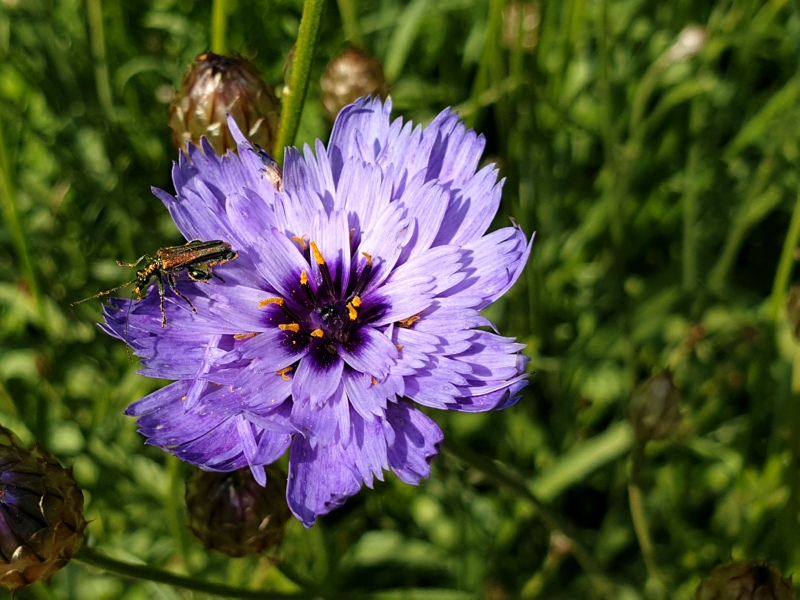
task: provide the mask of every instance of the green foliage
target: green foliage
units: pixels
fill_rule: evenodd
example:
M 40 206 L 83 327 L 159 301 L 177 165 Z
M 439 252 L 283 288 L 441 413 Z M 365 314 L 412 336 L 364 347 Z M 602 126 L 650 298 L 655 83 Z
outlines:
M 5 227 L 0 231 L 0 421 L 28 442 L 37 441 L 73 468 L 86 497 L 88 544 L 116 558 L 245 588 L 327 593 L 382 592 L 380 598 L 689 598 L 714 565 L 728 558 L 769 560 L 784 573 L 800 572 L 800 547 L 796 544 L 800 503 L 800 353 L 784 311 L 800 223 L 789 231 L 797 204 L 800 157 L 800 16 L 796 2 L 529 1 L 491 0 L 328 2 L 297 144 L 329 135 L 319 100 L 319 76 L 350 35 L 385 64 L 396 113 L 423 122 L 450 104 L 487 139 L 487 159 L 498 163 L 506 182 L 499 226 L 511 216 L 537 238 L 529 266 L 514 290 L 487 312 L 502 332 L 525 341 L 535 374 L 522 402 L 505 412 L 479 415 L 435 414 L 447 437 L 430 481 L 415 489 L 388 477 L 309 529 L 290 523 L 277 567 L 265 559 L 229 559 L 203 550 L 187 531 L 182 482 L 189 468 L 144 444 L 123 409 L 159 384 L 137 375 L 121 344 L 98 331 L 99 303 L 68 304 L 131 277 L 113 263 L 182 241 L 150 185 L 170 190 L 169 97 L 190 61 L 211 43 L 212 6 L 198 0 L 23 0 L 0 3 L 0 188 Z M 254 59 L 270 83 L 282 89 L 284 65 L 299 30 L 300 1 L 227 2 L 226 48 Z M 135 582 L 73 562 L 52 581 L 18 594 L 18 598 L 182 598 L 207 596 L 151 582 Z M 626 420 L 626 399 L 647 376 L 667 370 L 681 393 L 682 424 L 669 440 L 641 443 Z M 688 26 L 701 27 L 702 48 L 681 57 L 674 46 Z

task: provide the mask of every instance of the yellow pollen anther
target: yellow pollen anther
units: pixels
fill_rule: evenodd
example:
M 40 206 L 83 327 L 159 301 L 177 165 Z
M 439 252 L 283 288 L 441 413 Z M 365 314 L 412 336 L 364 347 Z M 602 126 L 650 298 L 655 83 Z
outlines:
M 401 320 L 398 322 L 402 327 L 409 328 L 417 321 L 421 319 L 419 315 L 415 315 L 413 316 L 403 320 Z
M 376 385 L 378 384 L 378 380 L 373 376 L 372 378 L 371 376 L 371 381 L 372 385 Z
M 312 337 L 321 338 L 324 336 L 324 333 L 320 328 L 313 330 L 310 334 Z
M 301 237 L 297 236 L 292 236 L 290 239 L 296 242 L 300 245 L 303 250 L 306 250 L 308 246 L 304 239 L 304 236 Z
M 366 258 L 368 266 L 372 266 L 372 257 L 369 253 L 365 252 L 362 252 L 362 255 Z
M 259 308 L 262 309 L 269 305 L 273 304 L 277 304 L 279 306 L 284 306 L 284 299 L 277 297 L 273 298 L 268 298 L 264 300 L 259 301 Z
M 351 302 L 353 306 L 357 307 L 356 308 L 360 307 L 362 302 L 360 296 L 356 295 L 357 296 L 354 296 Z
M 275 372 L 279 375 L 285 380 L 288 381 L 291 379 L 288 375 L 288 373 L 292 371 L 294 369 L 290 366 Z
M 351 302 L 346 305 L 348 310 L 350 321 L 355 321 L 356 320 L 358 315 L 356 309 L 353 304 L 352 302 Z
M 395 346 L 397 350 L 400 350 L 405 346 L 401 344 L 399 344 L 395 345 Z
M 300 329 L 300 325 L 296 323 L 292 323 L 288 324 L 279 324 L 278 327 L 282 330 L 287 331 L 291 331 L 297 333 Z
M 315 242 L 310 242 L 310 247 L 313 254 L 315 260 L 318 265 L 324 265 L 325 261 Z
M 248 333 L 236 334 L 233 336 L 235 340 L 244 340 L 252 338 L 258 335 L 260 333 L 256 332 L 252 332 Z
M 304 286 L 308 284 L 308 278 L 307 274 L 305 270 L 304 269 L 301 273 L 300 280 L 301 285 Z

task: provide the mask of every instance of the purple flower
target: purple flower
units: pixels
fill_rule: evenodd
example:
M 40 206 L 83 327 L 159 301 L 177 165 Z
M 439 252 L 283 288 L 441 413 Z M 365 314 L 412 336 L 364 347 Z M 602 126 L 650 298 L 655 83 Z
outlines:
M 202 150 L 192 147 L 172 170 L 176 196 L 154 189 L 187 239 L 225 240 L 240 256 L 213 269 L 225 281 L 195 282 L 180 277 L 177 288 L 197 307 L 196 315 L 185 301 L 166 289 L 167 326 L 163 328 L 156 289 L 139 302 L 114 297 L 105 312 L 107 333 L 122 339 L 126 339 L 143 361 L 145 375 L 177 381 L 131 405 L 125 413 L 135 417 L 147 441 L 207 470 L 229 471 L 248 466 L 262 485 L 266 480 L 264 468 L 290 450 L 287 501 L 294 514 L 308 527 L 389 469 L 407 483 L 416 484 L 431 473 L 429 464 L 444 436 L 437 425 L 413 405 L 471 412 L 501 409 L 516 403 L 525 384 L 523 345 L 489 330 L 493 327 L 479 312 L 508 290 L 520 275 L 531 249 L 524 233 L 516 225 L 485 234 L 500 204 L 502 183 L 492 165 L 476 172 L 485 140 L 459 122 L 457 115 L 446 110 L 425 128 L 389 118 L 392 103 L 362 98 L 339 114 L 328 147 L 317 141 L 314 152 L 287 149 L 282 183 L 264 166 L 265 153 L 253 148 L 230 120 L 239 154 L 217 157 L 207 143 Z

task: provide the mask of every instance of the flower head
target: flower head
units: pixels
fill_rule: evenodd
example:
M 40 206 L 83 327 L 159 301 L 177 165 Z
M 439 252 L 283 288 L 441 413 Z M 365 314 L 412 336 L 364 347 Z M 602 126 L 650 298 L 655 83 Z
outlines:
M 156 189 L 186 239 L 224 239 L 240 256 L 214 269 L 225 281 L 192 282 L 182 277 L 176 285 L 198 310 L 196 314 L 176 295 L 166 295 L 167 326 L 163 328 L 155 289 L 139 302 L 115 298 L 106 309 L 106 332 L 121 339 L 126 339 L 145 364 L 144 375 L 177 381 L 128 407 L 149 442 L 208 470 L 228 471 L 249 466 L 258 482 L 265 483 L 264 467 L 290 451 L 287 498 L 290 509 L 307 527 L 388 470 L 412 485 L 429 476 L 429 460 L 437 453 L 443 432 L 414 405 L 472 412 L 505 408 L 515 403 L 525 383 L 523 345 L 484 328 L 492 326 L 479 312 L 512 287 L 530 253 L 530 243 L 516 225 L 486 234 L 500 202 L 501 186 L 491 165 L 475 172 L 485 141 L 446 110 L 424 129 L 389 117 L 391 102 L 362 99 L 340 112 L 327 148 L 318 140 L 314 150 L 287 150 L 281 186 L 263 174 L 265 154 L 252 146 L 230 121 L 239 146 L 237 155 L 216 156 L 210 148 L 194 149 L 173 168 L 176 197 Z
M 71 470 L 64 469 L 53 456 L 39 447 L 29 450 L 22 447 L 10 431 L 0 426 L 0 584 L 12 591 L 40 580 L 46 581 L 69 561 L 82 543 L 86 524 L 83 514 L 84 499 L 72 476 Z

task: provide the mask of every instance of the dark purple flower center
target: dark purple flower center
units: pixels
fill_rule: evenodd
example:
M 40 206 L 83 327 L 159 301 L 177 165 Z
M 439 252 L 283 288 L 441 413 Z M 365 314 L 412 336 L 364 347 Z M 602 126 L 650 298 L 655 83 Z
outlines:
M 339 300 L 332 303 L 324 304 L 316 309 L 311 316 L 312 321 L 316 327 L 332 338 L 343 343 L 348 341 L 351 327 L 355 324 L 356 320 L 351 318 L 357 311 L 353 313 L 352 299 L 348 302 L 344 300 Z
M 318 357 L 324 361 L 324 354 L 331 358 L 338 355 L 338 348 L 343 345 L 349 349 L 359 344 L 361 337 L 358 333 L 360 326 L 367 321 L 361 311 L 361 295 L 370 282 L 373 271 L 371 255 L 364 253 L 366 260 L 358 276 L 352 279 L 355 283 L 342 293 L 340 282 L 332 276 L 328 265 L 315 243 L 310 242 L 310 256 L 317 264 L 322 279 L 316 291 L 310 285 L 307 272 L 303 271 L 299 278 L 300 289 L 299 294 L 293 294 L 296 300 L 300 298 L 300 306 L 305 310 L 299 311 L 292 310 L 282 298 L 271 299 L 267 302 L 279 305 L 288 319 L 277 326 L 286 333 L 286 343 L 295 348 L 300 348 L 309 343 L 313 344 L 318 353 Z

